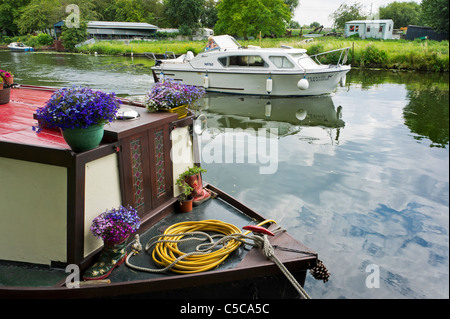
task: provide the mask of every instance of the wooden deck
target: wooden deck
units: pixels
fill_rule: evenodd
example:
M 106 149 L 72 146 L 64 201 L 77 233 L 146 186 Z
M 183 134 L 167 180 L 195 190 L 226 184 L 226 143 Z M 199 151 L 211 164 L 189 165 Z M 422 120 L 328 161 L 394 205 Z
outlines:
M 53 89 L 44 90 L 29 88 L 16 88 L 11 90 L 10 102 L 6 104 L 0 105 L 0 141 L 16 143 L 28 145 L 70 150 L 70 148 L 64 140 L 60 132 L 58 131 L 45 130 L 38 134 L 31 128 L 38 123 L 33 117 L 37 107 L 43 107 L 50 98 Z

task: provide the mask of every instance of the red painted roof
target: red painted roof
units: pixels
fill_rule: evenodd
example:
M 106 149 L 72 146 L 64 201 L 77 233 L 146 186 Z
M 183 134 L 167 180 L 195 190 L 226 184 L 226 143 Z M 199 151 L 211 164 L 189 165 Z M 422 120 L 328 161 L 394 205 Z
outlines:
M 0 141 L 12 142 L 14 143 L 31 145 L 56 148 L 71 149 L 64 140 L 60 132 L 56 131 L 44 130 L 38 134 L 32 130 L 32 126 L 36 125 L 38 121 L 33 118 L 35 112 L 38 107 L 43 107 L 50 97 L 53 91 L 48 90 L 25 88 L 11 88 L 10 103 L 0 105 Z

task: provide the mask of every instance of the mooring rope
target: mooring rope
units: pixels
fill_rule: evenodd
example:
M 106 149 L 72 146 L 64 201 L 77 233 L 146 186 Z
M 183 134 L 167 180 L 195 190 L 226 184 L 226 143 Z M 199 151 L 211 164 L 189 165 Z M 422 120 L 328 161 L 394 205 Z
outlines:
M 164 234 L 155 236 L 150 239 L 145 246 L 147 253 L 153 246 L 152 257 L 156 264 L 162 267 L 155 269 L 133 265 L 129 262 L 133 256 L 139 254 L 142 249 L 139 236 L 140 235 L 136 235 L 132 245 L 132 250 L 126 259 L 126 265 L 132 269 L 139 271 L 155 273 L 161 273 L 171 271 L 184 274 L 201 272 L 215 268 L 221 263 L 235 250 L 242 244 L 259 247 L 265 256 L 276 264 L 298 292 L 303 299 L 311 299 L 306 292 L 275 254 L 273 246 L 271 245 L 267 236 L 258 234 L 248 235 L 250 231 L 243 233 L 236 226 L 217 220 L 204 220 L 206 221 L 184 222 L 175 224 L 165 230 Z M 195 251 L 184 253 L 178 249 L 178 244 L 193 241 L 206 242 L 198 245 Z M 278 226 L 272 232 L 274 234 L 285 231 Z M 267 220 L 257 225 L 260 226 L 271 222 L 276 223 L 272 220 Z M 221 234 L 210 235 L 205 231 L 213 231 Z M 221 245 L 220 249 L 212 250 Z

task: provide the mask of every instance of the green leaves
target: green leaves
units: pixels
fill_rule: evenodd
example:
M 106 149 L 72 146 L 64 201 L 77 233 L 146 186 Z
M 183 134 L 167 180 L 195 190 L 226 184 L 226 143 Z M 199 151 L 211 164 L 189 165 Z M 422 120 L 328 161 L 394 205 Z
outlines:
M 241 37 L 247 38 L 251 36 L 256 37 L 261 32 L 261 36 L 269 36 L 273 35 L 280 36 L 285 33 L 286 27 L 292 16 L 289 6 L 282 0 L 223 0 L 217 4 L 218 12 L 218 21 L 215 28 L 216 34 L 229 34 Z

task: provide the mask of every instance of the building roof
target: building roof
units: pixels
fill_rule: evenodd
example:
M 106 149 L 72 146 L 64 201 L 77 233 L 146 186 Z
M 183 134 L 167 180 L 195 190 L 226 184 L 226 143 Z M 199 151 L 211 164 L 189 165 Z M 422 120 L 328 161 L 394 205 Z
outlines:
M 147 23 L 133 22 L 120 22 L 100 21 L 89 21 L 88 24 L 88 28 L 97 28 L 116 29 L 114 28 L 123 29 L 145 29 L 154 30 L 158 29 L 158 27 Z
M 347 21 L 346 24 L 353 23 L 353 24 L 358 23 L 380 23 L 393 22 L 393 20 L 391 19 L 384 19 L 382 20 L 357 20 Z

